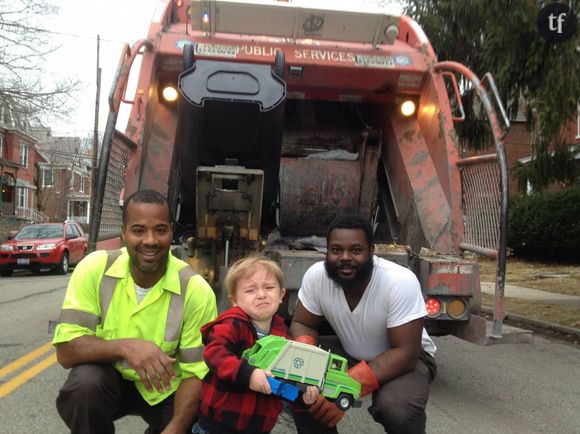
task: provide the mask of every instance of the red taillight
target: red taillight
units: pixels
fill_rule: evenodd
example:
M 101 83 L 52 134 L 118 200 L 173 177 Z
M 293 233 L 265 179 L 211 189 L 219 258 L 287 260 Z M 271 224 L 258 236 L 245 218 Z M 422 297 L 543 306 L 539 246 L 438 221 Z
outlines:
M 427 315 L 430 317 L 435 317 L 439 315 L 441 311 L 441 305 L 440 301 L 434 298 L 428 298 L 426 301 L 426 305 Z

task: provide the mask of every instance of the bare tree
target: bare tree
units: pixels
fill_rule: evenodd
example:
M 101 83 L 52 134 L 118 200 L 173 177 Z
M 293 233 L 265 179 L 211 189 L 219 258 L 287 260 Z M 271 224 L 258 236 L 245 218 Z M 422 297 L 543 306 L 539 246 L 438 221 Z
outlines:
M 79 88 L 79 81 L 70 79 L 63 79 L 55 83 L 47 84 L 43 79 L 42 67 L 44 63 L 44 58 L 59 47 L 50 44 L 50 34 L 43 26 L 43 19 L 57 12 L 57 8 L 47 0 L 0 0 L 0 105 L 10 107 L 13 112 L 27 116 L 44 113 L 49 113 L 54 116 L 66 116 L 70 109 L 70 94 Z

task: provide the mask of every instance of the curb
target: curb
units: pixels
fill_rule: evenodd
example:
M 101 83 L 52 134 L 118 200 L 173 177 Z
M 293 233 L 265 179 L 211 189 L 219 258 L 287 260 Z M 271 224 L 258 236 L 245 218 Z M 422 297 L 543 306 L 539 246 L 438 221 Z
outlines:
M 579 329 L 541 320 L 539 320 L 510 313 L 505 312 L 505 319 L 507 319 L 519 322 L 526 323 L 536 326 L 553 330 L 559 333 L 568 334 L 573 335 L 580 338 L 580 329 Z M 493 308 L 489 306 L 481 305 L 481 311 L 487 314 L 493 315 Z

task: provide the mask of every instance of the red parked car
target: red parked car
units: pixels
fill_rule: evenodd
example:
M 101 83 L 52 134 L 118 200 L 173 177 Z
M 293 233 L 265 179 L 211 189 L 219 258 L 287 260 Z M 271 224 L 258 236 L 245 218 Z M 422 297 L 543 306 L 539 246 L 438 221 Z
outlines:
M 70 264 L 76 264 L 85 256 L 88 246 L 87 238 L 81 226 L 76 221 L 66 221 L 62 223 L 50 223 L 26 225 L 12 238 L 0 245 L 0 276 L 9 277 L 15 269 L 28 269 L 36 273 L 43 268 L 51 268 L 60 274 L 67 274 Z

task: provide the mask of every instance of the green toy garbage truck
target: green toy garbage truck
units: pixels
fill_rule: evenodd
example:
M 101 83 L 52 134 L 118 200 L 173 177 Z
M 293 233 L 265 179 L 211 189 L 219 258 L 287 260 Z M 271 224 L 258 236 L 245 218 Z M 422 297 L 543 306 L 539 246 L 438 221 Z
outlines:
M 272 392 L 293 401 L 297 395 L 295 389 L 303 391 L 305 387 L 310 385 L 318 387 L 324 397 L 335 402 L 338 408 L 346 412 L 351 406 L 358 408 L 361 404 L 359 400 L 361 388 L 360 384 L 349 376 L 347 372 L 347 362 L 345 358 L 311 345 L 289 340 L 278 336 L 270 335 L 258 340 L 252 348 L 246 350 L 243 355 L 252 366 L 271 372 L 274 378 L 270 383 L 272 387 Z

